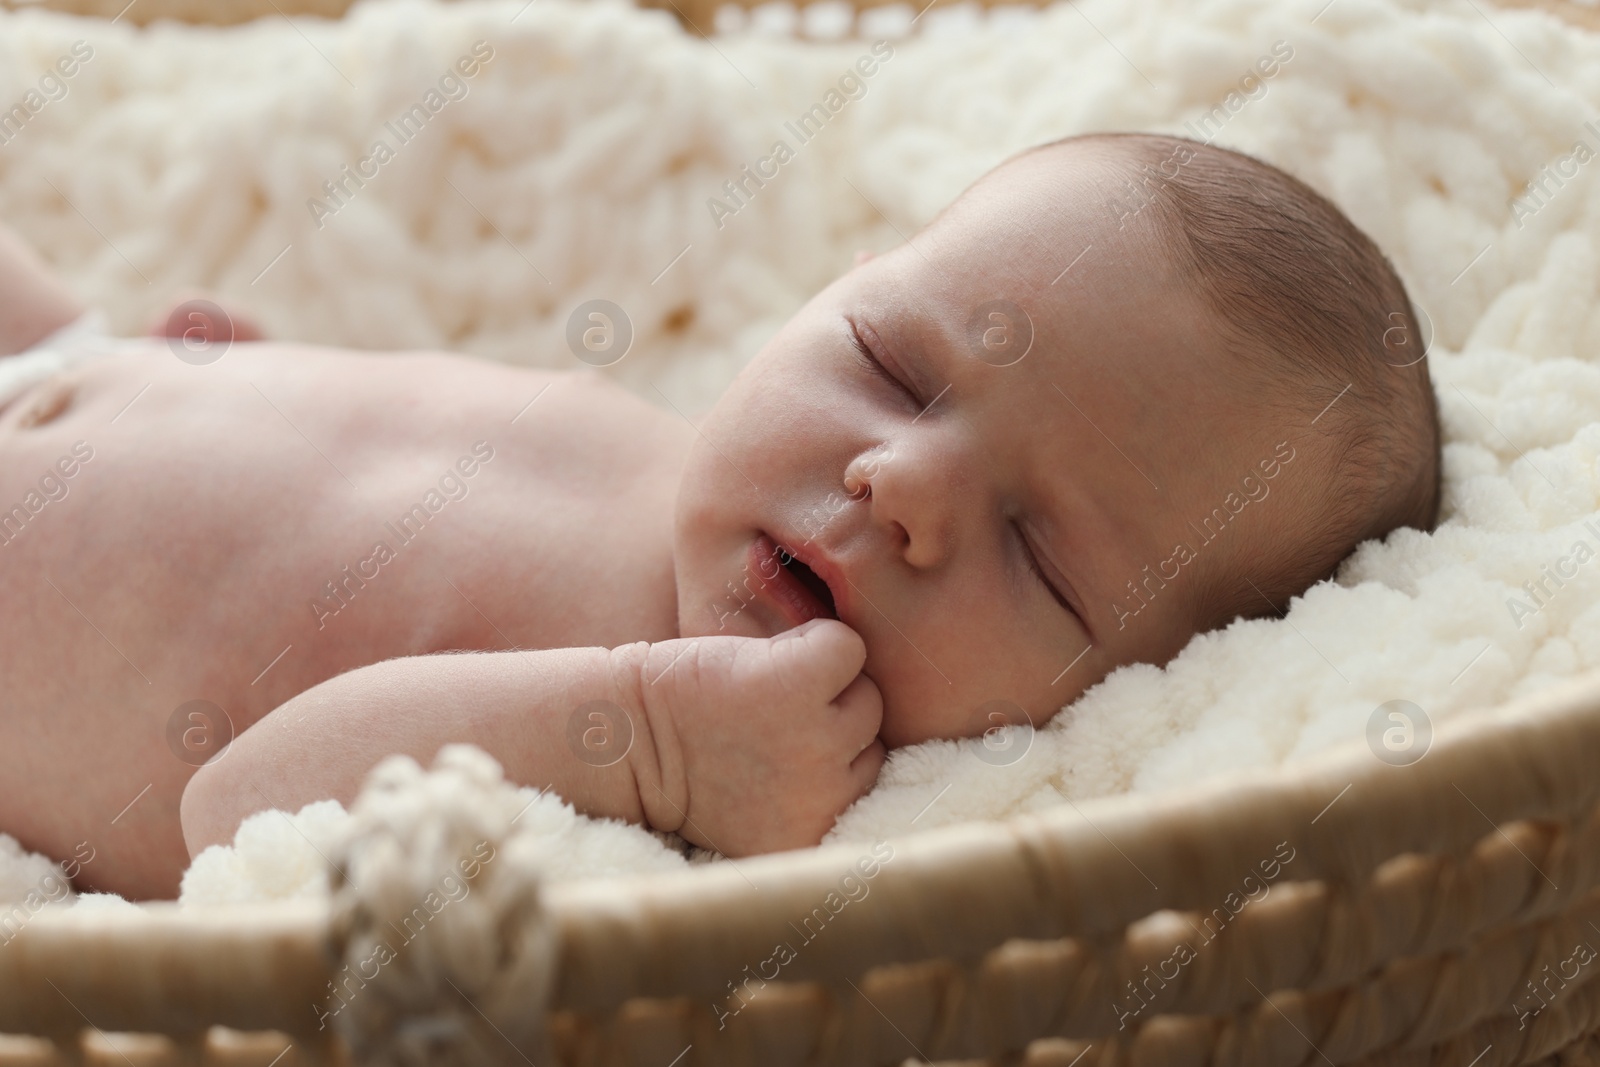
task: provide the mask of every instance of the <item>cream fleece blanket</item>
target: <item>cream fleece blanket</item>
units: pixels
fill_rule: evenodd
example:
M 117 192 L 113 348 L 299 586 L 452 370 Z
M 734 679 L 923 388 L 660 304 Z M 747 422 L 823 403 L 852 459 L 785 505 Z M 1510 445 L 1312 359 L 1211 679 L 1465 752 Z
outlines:
M 1170 666 L 1121 669 L 1036 733 L 1020 760 L 982 759 L 974 743 L 935 742 L 893 753 L 876 788 L 841 819 L 835 838 L 873 838 L 1290 761 L 1363 740 L 1378 705 L 1408 699 L 1435 722 L 1600 665 L 1600 530 L 1596 462 L 1600 447 L 1600 196 L 1600 41 L 1541 15 L 1461 2 L 1101 0 L 1000 19 L 935 8 L 856 91 L 840 78 L 870 47 L 865 41 L 817 45 L 741 33 L 698 42 L 661 14 L 570 0 L 392 0 L 360 6 L 342 23 L 267 21 L 221 32 L 160 25 L 147 32 L 32 13 L 0 15 L 0 101 L 42 101 L 0 149 L 0 210 L 124 331 L 135 331 L 173 288 L 205 284 L 252 307 L 276 336 L 369 347 L 444 347 L 528 364 L 567 366 L 563 325 L 577 303 L 601 295 L 627 308 L 639 337 L 614 374 L 648 396 L 651 382 L 687 411 L 705 410 L 744 359 L 860 248 L 890 248 L 995 163 L 1025 146 L 1081 130 L 1129 128 L 1203 133 L 1282 165 L 1334 199 L 1390 254 L 1436 329 L 1432 362 L 1447 436 L 1445 522 L 1431 537 L 1408 531 L 1362 547 L 1336 578 L 1295 601 L 1285 620 L 1243 622 L 1194 640 Z M 310 843 L 345 816 L 332 802 L 246 821 L 234 845 L 199 857 L 183 887 L 190 903 L 322 892 L 321 861 Z M 523 831 L 546 839 L 552 878 L 657 870 L 687 863 L 680 852 L 640 829 L 590 821 L 533 792 Z M 0 860 L 0 890 L 36 886 L 48 866 L 17 854 Z M 784 125 L 842 86 L 826 125 L 802 144 Z M 779 175 L 748 198 L 728 198 L 723 185 L 765 157 Z M 40 80 L 80 40 L 93 52 L 68 79 Z M 387 124 L 421 102 L 430 118 L 410 139 Z M 1247 78 L 1261 57 L 1293 51 L 1265 81 Z M 474 73 L 443 80 L 468 55 L 480 58 Z

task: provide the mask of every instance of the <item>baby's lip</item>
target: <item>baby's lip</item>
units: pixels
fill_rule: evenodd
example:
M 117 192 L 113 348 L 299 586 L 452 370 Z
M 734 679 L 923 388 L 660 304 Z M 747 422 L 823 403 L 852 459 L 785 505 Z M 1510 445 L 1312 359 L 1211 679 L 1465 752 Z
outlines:
M 827 555 L 814 541 L 795 546 L 790 540 L 778 542 L 784 551 L 813 571 L 828 587 L 834 603 L 835 613 L 843 622 L 852 591 L 841 566 Z
M 805 565 L 827 586 L 833 603 L 833 615 L 848 625 L 853 614 L 851 607 L 850 587 L 840 566 L 826 555 L 814 542 L 797 545 L 794 540 L 781 534 L 772 534 L 762 531 L 759 539 L 764 539 L 775 549 Z

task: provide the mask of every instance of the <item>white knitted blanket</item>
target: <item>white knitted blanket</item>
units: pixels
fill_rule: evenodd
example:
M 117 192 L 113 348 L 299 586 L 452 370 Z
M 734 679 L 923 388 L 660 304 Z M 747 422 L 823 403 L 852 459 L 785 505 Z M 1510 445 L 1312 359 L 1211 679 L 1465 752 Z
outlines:
M 31 12 L 0 15 L 0 103 L 39 100 L 0 148 L 0 211 L 124 332 L 135 331 L 175 288 L 206 285 L 252 308 L 275 336 L 368 347 L 441 347 L 531 364 L 566 366 L 565 318 L 578 302 L 601 295 L 626 307 L 639 334 L 618 378 L 649 396 L 651 382 L 686 410 L 705 410 L 742 361 L 860 248 L 890 248 L 1004 156 L 1036 142 L 1094 128 L 1202 132 L 1285 167 L 1334 199 L 1391 255 L 1436 329 L 1432 362 L 1447 436 L 1445 522 L 1431 537 L 1408 531 L 1362 547 L 1336 578 L 1295 601 L 1285 620 L 1243 622 L 1194 640 L 1165 670 L 1136 665 L 1113 674 L 1003 760 L 971 743 L 936 742 L 894 752 L 876 789 L 843 817 L 834 837 L 873 838 L 1294 760 L 1366 739 L 1376 707 L 1411 700 L 1432 721 L 1515 696 L 1600 663 L 1600 482 L 1600 314 L 1595 310 L 1600 232 L 1600 41 L 1537 13 L 1456 2 L 1098 0 L 1000 19 L 936 7 L 803 145 L 784 126 L 834 89 L 871 42 L 806 43 L 748 33 L 697 41 L 660 13 L 565 0 L 388 0 L 358 6 L 343 23 L 268 21 L 221 31 L 161 25 L 146 31 Z M 234 846 L 202 855 L 185 880 L 185 901 L 254 899 L 324 891 L 315 840 L 345 817 L 332 802 L 245 823 Z M 677 867 L 687 860 L 643 830 L 580 818 L 553 797 L 539 797 L 518 825 L 546 842 L 550 877 L 579 877 Z M 774 180 L 740 203 L 722 188 L 784 139 L 793 149 Z M 0 849 L 0 896 L 36 885 L 46 867 Z M 68 79 L 40 80 L 80 40 L 93 51 Z M 1245 77 L 1281 41 L 1293 52 L 1265 82 Z M 420 102 L 431 117 L 411 138 L 389 125 Z M 444 77 L 487 49 L 473 74 Z

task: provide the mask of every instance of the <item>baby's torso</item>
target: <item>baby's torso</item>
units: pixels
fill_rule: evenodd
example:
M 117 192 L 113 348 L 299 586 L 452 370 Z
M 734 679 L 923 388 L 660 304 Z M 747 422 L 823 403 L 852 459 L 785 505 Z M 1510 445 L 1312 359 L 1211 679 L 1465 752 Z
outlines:
M 536 372 L 433 354 L 372 355 L 285 345 L 237 345 L 212 365 L 190 366 L 155 340 L 143 350 L 94 361 L 36 388 L 0 411 L 0 599 L 0 677 L 6 678 L 0 756 L 0 829 L 33 828 L 25 844 L 69 854 L 80 839 L 97 849 L 174 848 L 178 801 L 194 761 L 167 727 L 180 706 L 203 700 L 223 710 L 237 734 L 288 698 L 338 673 L 388 658 L 448 650 L 607 645 L 676 635 L 670 523 L 677 473 L 693 428 L 591 375 Z M 63 807 L 62 786 L 78 790 Z

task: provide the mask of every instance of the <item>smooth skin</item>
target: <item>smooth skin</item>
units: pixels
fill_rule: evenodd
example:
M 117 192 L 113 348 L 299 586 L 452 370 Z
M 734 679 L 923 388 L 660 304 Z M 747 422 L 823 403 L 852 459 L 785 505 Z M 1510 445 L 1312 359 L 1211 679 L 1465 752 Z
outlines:
M 816 296 L 760 351 L 698 427 L 585 371 L 538 372 L 437 353 L 370 354 L 300 345 L 240 342 L 209 366 L 185 364 L 163 342 L 65 374 L 0 409 L 0 509 L 19 499 L 78 440 L 95 449 L 61 498 L 0 549 L 0 670 L 8 680 L 8 713 L 0 722 L 0 824 L 27 847 L 64 858 L 85 840 L 96 850 L 78 884 L 135 898 L 171 897 L 192 854 L 227 840 L 248 813 L 331 797 L 350 804 L 373 764 L 396 751 L 426 762 L 447 742 L 480 743 L 516 782 L 552 789 L 587 813 L 649 824 L 733 856 L 814 844 L 875 779 L 887 750 L 931 738 L 976 736 L 1004 721 L 1042 722 L 1121 663 L 1168 660 L 1202 624 L 1201 582 L 1233 581 L 1274 524 L 1249 511 L 1133 621 L 1120 626 L 1111 602 L 1285 436 L 1246 417 L 1205 310 L 1169 270 L 1139 218 L 1123 228 L 1103 204 L 1110 171 L 1101 147 L 1030 153 L 989 174 L 908 244 L 858 265 Z M 841 618 L 796 626 L 750 576 L 750 545 L 762 532 L 826 560 Z M 976 356 L 966 332 L 974 308 L 997 298 L 1025 309 L 1035 340 L 1021 361 L 1001 368 Z M 234 741 L 198 771 L 168 741 L 175 711 L 199 698 L 226 710 Z M 574 716 L 596 699 L 623 709 L 634 733 L 625 757 L 601 767 L 569 743 Z M 481 442 L 494 452 L 412 541 L 400 546 L 387 529 Z M 0 308 L 0 351 L 17 352 L 77 313 L 70 298 L 53 311 Z M 12 257 L 0 272 L 38 291 L 65 291 L 36 266 Z M 1306 461 L 1274 488 L 1286 510 L 1310 487 Z M 395 556 L 359 586 L 346 578 L 385 539 Z M 862 362 L 858 335 L 890 377 Z
M 1273 503 L 1248 511 L 1171 582 L 1150 586 L 1151 605 L 1129 621 L 1115 605 L 1138 606 L 1127 586 L 1196 535 L 1191 528 L 1294 432 L 1261 417 L 1250 395 L 1240 395 L 1238 365 L 1216 335 L 1212 314 L 1166 261 L 1145 216 L 1124 221 L 1106 205 L 1118 180 L 1105 145 L 1065 145 L 1024 155 L 989 173 L 909 243 L 861 265 L 822 291 L 788 322 L 730 387 L 700 426 L 678 493 L 675 557 L 680 630 L 771 634 L 784 623 L 761 603 L 729 617 L 723 587 L 758 530 L 822 550 L 843 576 L 839 615 L 867 644 L 866 671 L 884 694 L 883 740 L 890 749 L 934 738 L 977 736 L 1003 720 L 1038 725 L 1122 663 L 1164 663 L 1212 621 L 1202 588 L 1244 587 L 1248 569 L 1272 565 L 1262 550 L 1282 542 L 1282 523 L 1309 513 L 1309 458 L 1272 483 Z M 1013 303 L 1032 322 L 1033 346 L 1010 366 L 977 356 L 967 326 L 975 311 L 995 299 Z M 888 376 L 863 363 L 852 336 L 861 335 Z M 1033 575 L 1030 554 L 1050 582 Z

